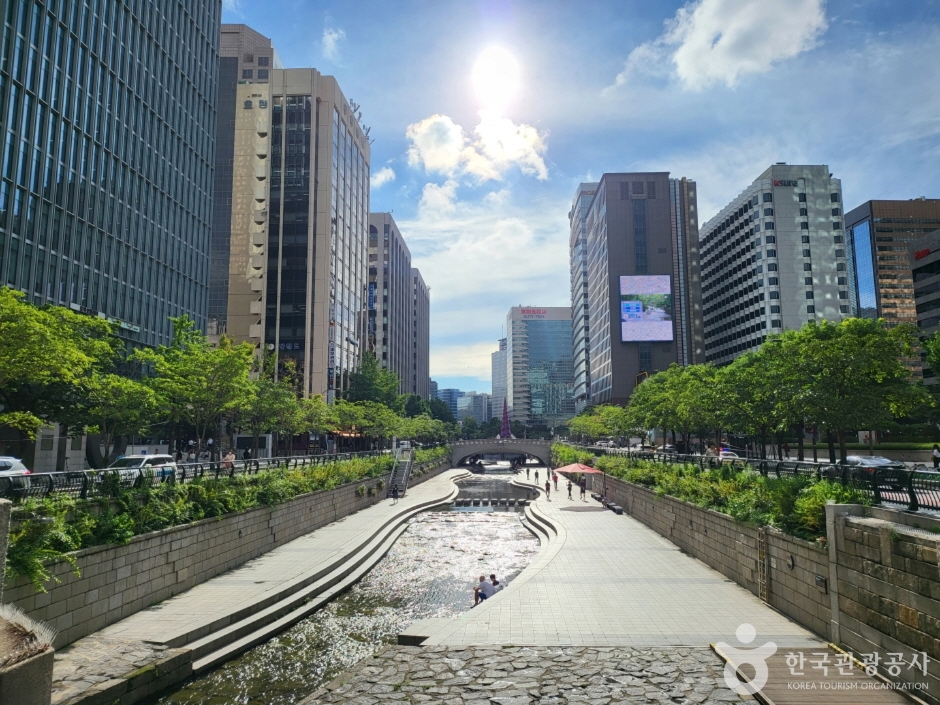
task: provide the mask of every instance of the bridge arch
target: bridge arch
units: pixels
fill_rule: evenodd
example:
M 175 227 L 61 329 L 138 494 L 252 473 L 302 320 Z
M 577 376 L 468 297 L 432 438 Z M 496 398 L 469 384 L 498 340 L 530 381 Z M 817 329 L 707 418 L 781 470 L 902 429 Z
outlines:
M 469 456 L 491 453 L 523 454 L 533 456 L 548 467 L 551 462 L 551 441 L 532 439 L 477 439 L 452 442 L 452 466 L 456 467 Z

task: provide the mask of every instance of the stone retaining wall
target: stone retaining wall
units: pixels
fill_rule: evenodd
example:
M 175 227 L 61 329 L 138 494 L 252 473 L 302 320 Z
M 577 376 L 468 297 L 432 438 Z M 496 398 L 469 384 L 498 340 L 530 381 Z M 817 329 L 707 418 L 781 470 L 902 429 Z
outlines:
M 273 507 L 256 507 L 224 516 L 144 534 L 133 538 L 128 544 L 93 547 L 74 553 L 81 576 L 75 575 L 67 562 L 61 561 L 49 567 L 60 583 L 47 585 L 48 593 L 37 593 L 29 580 L 20 577 L 4 592 L 4 599 L 23 609 L 31 618 L 48 623 L 59 631 L 54 647 L 59 648 L 240 565 L 281 545 L 378 502 L 385 498 L 384 490 L 371 496 L 356 497 L 356 487 L 374 487 L 378 478 L 347 484 L 329 491 L 305 494 Z M 416 485 L 450 468 L 449 458 L 409 484 Z
M 729 516 L 666 496 L 660 496 L 648 488 L 607 477 L 607 494 L 629 514 L 665 537 L 690 554 L 766 601 L 794 620 L 821 636 L 829 638 L 829 598 L 825 591 L 816 587 L 816 576 L 828 578 L 828 558 L 825 550 L 813 544 L 782 533 L 741 524 Z M 761 560 L 761 548 L 769 560 Z

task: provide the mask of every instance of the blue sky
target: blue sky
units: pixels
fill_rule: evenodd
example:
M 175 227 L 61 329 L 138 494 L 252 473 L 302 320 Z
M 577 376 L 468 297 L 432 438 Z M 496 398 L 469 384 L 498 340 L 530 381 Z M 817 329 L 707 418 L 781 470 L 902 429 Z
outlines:
M 337 77 L 347 97 L 359 103 L 372 137 L 372 211 L 392 211 L 432 292 L 431 373 L 441 386 L 489 392 L 490 360 L 511 305 L 569 305 L 567 215 L 577 183 L 596 179 L 606 171 L 657 170 L 697 180 L 703 222 L 774 162 L 825 164 L 842 180 L 846 209 L 872 198 L 940 197 L 940 2 L 933 0 L 700 0 L 685 2 L 618 0 L 591 3 L 490 1 L 344 2 L 297 0 L 225 0 L 224 21 L 246 23 L 272 39 L 286 67 L 312 66 Z M 479 57 L 494 58 L 480 79 L 473 83 Z

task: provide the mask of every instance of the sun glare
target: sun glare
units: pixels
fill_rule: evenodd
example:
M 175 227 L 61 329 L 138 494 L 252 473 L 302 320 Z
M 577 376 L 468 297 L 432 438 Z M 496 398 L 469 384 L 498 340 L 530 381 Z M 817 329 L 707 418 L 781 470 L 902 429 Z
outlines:
M 514 56 L 507 50 L 501 47 L 490 47 L 483 51 L 474 65 L 472 76 L 472 82 L 478 98 L 482 103 L 484 109 L 495 111 L 503 111 L 518 91 L 520 82 L 520 66 Z

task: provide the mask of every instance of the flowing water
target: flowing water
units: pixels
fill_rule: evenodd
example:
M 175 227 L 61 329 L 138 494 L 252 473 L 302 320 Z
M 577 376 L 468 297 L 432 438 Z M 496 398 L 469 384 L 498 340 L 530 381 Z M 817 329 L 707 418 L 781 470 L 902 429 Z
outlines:
M 161 705 L 293 705 L 329 679 L 391 642 L 414 621 L 429 617 L 453 617 L 472 606 L 472 589 L 478 575 L 495 573 L 501 581 L 510 582 L 538 551 L 538 541 L 521 525 L 518 511 L 473 511 L 453 509 L 427 512 L 416 516 L 383 560 L 359 583 L 342 596 L 278 636 L 158 700 Z M 477 476 L 461 483 L 461 496 L 502 496 L 525 497 L 525 490 L 508 489 L 509 474 Z

